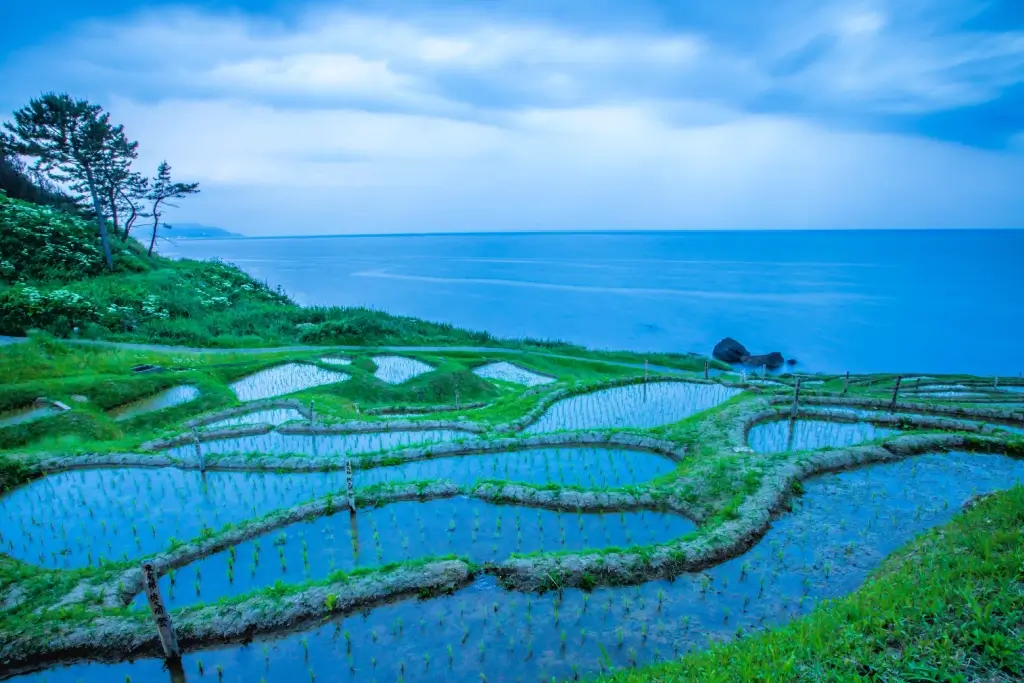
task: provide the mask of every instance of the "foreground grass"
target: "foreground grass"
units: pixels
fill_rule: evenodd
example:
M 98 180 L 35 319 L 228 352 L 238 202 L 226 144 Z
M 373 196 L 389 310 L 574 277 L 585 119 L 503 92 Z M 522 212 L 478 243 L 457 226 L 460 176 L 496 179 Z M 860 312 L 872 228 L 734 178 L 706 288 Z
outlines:
M 599 678 L 604 683 L 666 683 L 672 681 L 927 681 L 983 681 L 991 683 L 1024 680 L 1024 489 L 1019 486 L 988 498 L 942 527 L 928 532 L 888 559 L 863 588 L 845 598 L 823 604 L 808 616 L 789 625 L 670 662 Z

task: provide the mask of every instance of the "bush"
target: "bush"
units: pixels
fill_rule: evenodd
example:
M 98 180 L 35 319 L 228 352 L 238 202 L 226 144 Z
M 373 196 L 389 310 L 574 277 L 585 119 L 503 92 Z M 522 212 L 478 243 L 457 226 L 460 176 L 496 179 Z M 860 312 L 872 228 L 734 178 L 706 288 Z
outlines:
M 94 304 L 80 295 L 65 289 L 59 289 L 49 292 L 42 292 L 35 287 L 23 286 L 10 289 L 0 294 L 0 334 L 24 334 L 30 329 L 42 329 L 63 337 L 69 336 L 74 328 L 99 319 L 100 313 Z
M 9 198 L 4 192 L 0 191 L 0 281 L 13 282 L 17 279 L 24 280 L 73 279 L 99 274 L 104 268 L 102 252 L 95 228 L 82 219 L 56 210 Z

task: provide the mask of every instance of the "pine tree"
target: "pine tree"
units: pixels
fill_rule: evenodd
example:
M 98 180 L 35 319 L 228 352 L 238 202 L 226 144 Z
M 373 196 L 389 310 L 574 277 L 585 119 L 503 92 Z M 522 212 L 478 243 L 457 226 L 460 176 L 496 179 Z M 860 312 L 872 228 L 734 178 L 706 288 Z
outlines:
M 95 214 L 107 268 L 113 271 L 113 262 L 104 214 L 103 187 L 105 169 L 122 162 L 122 157 L 129 149 L 134 152 L 134 143 L 128 143 L 124 135 L 123 127 L 111 125 L 109 114 L 86 100 L 75 100 L 69 94 L 47 93 L 38 98 L 32 99 L 28 105 L 14 112 L 14 121 L 5 123 L 5 128 L 12 134 L 6 138 L 5 145 L 17 154 L 36 158 L 35 169 L 79 191 L 87 192 Z
M 198 183 L 178 183 L 172 182 L 170 173 L 171 167 L 166 161 L 162 161 L 158 168 L 157 174 L 153 180 L 152 187 L 147 198 L 152 202 L 153 232 L 148 252 L 150 256 L 154 248 L 161 215 L 161 205 L 170 206 L 176 206 L 165 201 L 174 198 L 182 198 L 199 192 Z

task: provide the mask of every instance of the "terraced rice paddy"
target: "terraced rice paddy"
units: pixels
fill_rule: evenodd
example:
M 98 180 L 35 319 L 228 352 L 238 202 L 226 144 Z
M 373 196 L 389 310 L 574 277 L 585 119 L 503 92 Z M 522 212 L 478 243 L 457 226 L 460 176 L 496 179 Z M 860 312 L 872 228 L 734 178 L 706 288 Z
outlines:
M 378 379 L 389 384 L 401 384 L 417 376 L 433 371 L 433 367 L 419 360 L 398 356 L 383 355 L 385 356 L 374 356 L 372 359 L 377 368 L 374 374 Z
M 189 385 L 183 385 L 167 389 L 151 396 L 119 407 L 110 411 L 111 416 L 118 420 L 130 419 L 139 415 L 187 403 L 199 397 L 200 391 L 197 387 Z
M 309 678 L 320 682 L 475 680 L 502 681 L 569 680 L 613 667 L 627 667 L 673 657 L 735 635 L 777 625 L 808 612 L 823 600 L 840 596 L 856 588 L 885 555 L 921 531 L 949 520 L 965 497 L 1024 481 L 1024 463 L 1000 456 L 954 453 L 924 456 L 811 479 L 793 511 L 779 518 L 751 551 L 702 572 L 635 586 L 598 588 L 589 593 L 574 588 L 537 595 L 505 591 L 486 574 L 450 596 L 400 601 L 275 638 L 259 638 L 253 643 L 188 652 L 182 663 L 189 679 L 200 674 L 233 683 L 259 680 L 280 683 Z M 449 526 L 455 520 L 452 545 L 488 553 L 484 536 L 494 531 L 501 513 L 500 553 L 506 551 L 516 518 L 538 531 L 537 510 L 488 506 L 459 499 L 428 504 L 400 503 L 363 513 L 368 519 L 357 521 L 360 555 L 377 562 L 377 534 L 382 554 L 404 552 L 400 535 L 396 550 L 388 535 L 408 533 L 410 554 L 446 546 Z M 280 564 L 279 547 L 294 578 L 305 572 L 301 541 L 308 543 L 310 573 L 330 566 L 329 548 L 338 564 L 356 559 L 348 554 L 348 513 L 331 533 L 342 542 L 313 544 L 313 524 L 300 539 L 295 528 L 283 545 L 263 544 L 255 581 L 269 581 Z M 167 675 L 158 659 L 143 659 L 115 664 L 83 663 L 18 678 L 56 683 L 163 680 Z M 201 571 L 200 600 L 243 590 L 227 579 L 227 556 Z M 195 570 L 189 566 L 175 572 L 174 601 L 195 602 Z M 560 522 L 542 512 L 546 542 L 561 544 L 561 531 L 548 537 L 548 529 L 579 530 L 576 513 L 562 513 Z M 252 562 L 256 549 L 239 547 L 233 564 L 234 581 L 253 581 Z M 644 529 L 644 521 L 634 515 L 624 528 L 605 514 L 609 541 L 629 529 Z M 667 532 L 656 515 L 644 514 L 653 535 Z M 424 545 L 418 538 L 421 522 L 425 539 L 432 534 L 440 541 Z M 600 536 L 602 528 L 584 524 L 589 537 Z M 475 520 L 479 518 L 478 543 L 471 540 Z M 164 577 L 165 596 L 170 592 L 169 579 Z
M 51 668 L 18 677 L 25 681 L 71 682 L 192 680 L 335 683 L 386 681 L 580 681 L 610 668 L 642 665 L 784 622 L 856 587 L 884 556 L 922 530 L 949 520 L 967 496 L 1024 481 L 1024 462 L 1004 456 L 961 453 L 928 454 L 795 482 L 782 479 L 795 463 L 835 469 L 914 450 L 974 447 L 1013 453 L 1017 443 L 1009 432 L 966 437 L 964 425 L 938 419 L 947 408 L 920 406 L 931 422 L 905 420 L 895 429 L 889 412 L 803 403 L 800 418 L 754 422 L 785 409 L 793 395 L 702 381 L 645 381 L 629 371 L 588 393 L 568 395 L 594 381 L 590 367 L 573 375 L 569 364 L 559 365 L 560 387 L 528 392 L 514 389 L 554 381 L 510 363 L 473 356 L 460 367 L 503 384 L 472 416 L 450 421 L 440 373 L 416 381 L 412 392 L 388 390 L 353 368 L 360 381 L 308 394 L 302 401 L 237 406 L 209 373 L 209 402 L 223 411 L 203 431 L 237 429 L 232 436 L 194 442 L 166 438 L 187 433 L 197 417 L 175 412 L 128 424 L 79 462 L 78 450 L 24 454 L 38 477 L 0 495 L 0 569 L 28 588 L 0 586 L 0 610 L 22 610 L 0 635 L 4 663 Z M 154 631 L 138 567 L 143 560 L 155 561 L 159 589 L 184 640 L 183 671 L 165 669 L 152 640 L 144 651 L 105 651 L 106 643 L 144 642 Z M 243 402 L 347 380 L 350 375 L 296 361 L 269 368 L 230 385 Z M 427 428 L 405 430 L 419 423 L 371 414 L 399 409 L 379 397 L 417 394 L 422 385 L 434 391 L 421 412 L 439 411 Z M 398 384 L 434 369 L 420 360 L 386 355 L 374 357 L 378 380 Z M 892 388 L 853 384 L 850 392 L 875 405 L 887 405 Z M 21 623 L 49 614 L 60 628 L 21 637 Z M 975 386 L 973 381 L 918 392 L 922 399 Z M 921 427 L 938 432 L 894 444 L 884 441 Z M 355 512 L 349 510 L 346 464 L 352 464 Z M 993 415 L 1021 434 L 1024 424 L 1008 413 Z M 759 521 L 768 510 L 778 511 L 765 535 Z M 311 425 L 304 406 L 315 398 L 317 420 Z M 460 363 L 456 356 L 443 360 L 445 373 Z M 856 446 L 879 439 L 890 448 Z M 827 397 L 831 383 L 808 394 Z M 81 640 L 67 646 L 65 627 Z
M 683 382 L 647 382 L 600 390 L 559 400 L 545 411 L 538 420 L 527 428 L 528 434 L 564 430 L 581 430 L 623 427 L 650 428 L 679 421 L 696 413 L 713 407 L 738 394 L 739 390 L 720 385 Z
M 325 356 L 320 358 L 320 362 L 331 365 L 349 365 L 352 363 L 352 359 L 348 358 L 340 357 Z
M 63 412 L 53 406 L 48 405 L 35 405 L 16 410 L 0 412 L 0 427 L 10 426 L 39 419 Z
M 294 408 L 259 410 L 205 424 L 204 429 L 218 429 L 257 424 L 266 424 L 277 426 L 294 421 L 309 421 L 302 413 Z
M 451 430 L 417 430 L 413 431 L 369 432 L 341 434 L 284 433 L 273 431 L 258 435 L 203 441 L 200 445 L 205 456 L 226 454 L 249 455 L 266 454 L 320 456 L 343 456 L 351 454 L 376 452 L 405 446 L 437 444 L 462 439 L 474 438 L 473 433 Z M 191 443 L 168 449 L 168 455 L 186 460 L 195 459 L 195 446 Z
M 310 388 L 347 380 L 350 376 L 345 373 L 327 370 L 313 365 L 301 363 L 287 363 L 266 369 L 245 377 L 231 384 L 230 387 L 240 401 L 253 401 L 288 394 Z
M 760 453 L 775 453 L 850 446 L 895 434 L 898 430 L 879 427 L 867 422 L 859 422 L 853 423 L 803 419 L 792 420 L 780 419 L 755 424 L 748 432 L 747 437 L 750 447 Z
M 501 361 L 474 368 L 473 373 L 482 378 L 497 380 L 524 385 L 530 387 L 554 382 L 556 378 L 535 373 L 505 361 Z
M 512 553 L 577 550 L 651 543 L 670 540 L 691 531 L 695 525 L 679 515 L 652 512 L 592 513 L 561 513 L 547 510 L 497 505 L 463 497 L 450 499 L 425 502 L 396 502 L 381 508 L 362 510 L 352 517 L 347 511 L 307 522 L 298 523 L 218 553 L 175 571 L 173 588 L 170 575 L 161 580 L 171 606 L 183 606 L 227 596 L 239 595 L 282 581 L 304 581 L 324 578 L 331 572 L 454 553 L 479 563 L 502 560 Z M 135 603 L 142 608 L 147 604 L 143 595 Z
M 559 448 L 537 448 L 515 451 L 434 458 L 402 464 L 356 471 L 356 485 L 365 485 L 426 480 L 444 480 L 464 485 L 484 480 L 497 480 L 536 485 L 554 484 L 596 491 L 640 484 L 672 471 L 676 464 L 667 457 L 644 451 L 602 447 L 563 447 Z

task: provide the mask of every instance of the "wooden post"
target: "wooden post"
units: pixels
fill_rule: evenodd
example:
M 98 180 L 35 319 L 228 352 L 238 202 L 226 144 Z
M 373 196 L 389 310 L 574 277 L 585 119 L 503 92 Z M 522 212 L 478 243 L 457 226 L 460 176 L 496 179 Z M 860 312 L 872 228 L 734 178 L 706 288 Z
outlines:
M 455 408 L 457 412 L 459 410 L 460 402 L 460 398 L 459 391 L 456 387 L 455 392 Z
M 315 403 L 312 399 L 310 402 L 310 408 L 309 425 L 311 429 L 315 429 Z
M 762 379 L 766 379 L 766 364 L 761 365 L 761 375 Z
M 155 570 L 152 562 L 144 562 L 142 566 L 144 589 L 157 629 L 159 639 L 166 659 L 171 660 L 180 660 L 181 655 L 174 629 L 159 592 Z
M 345 464 L 346 476 L 346 488 L 349 508 L 352 513 L 356 513 L 356 504 L 354 492 L 352 463 L 350 459 L 346 458 Z
M 197 427 L 193 427 L 193 440 L 200 471 L 205 473 L 205 460 L 203 456 Z
M 799 408 L 799 401 L 801 385 L 801 378 L 797 378 L 795 389 L 794 397 L 791 409 L 791 418 L 795 418 L 798 412 Z
M 646 383 L 648 380 L 648 374 L 649 370 L 648 361 L 649 360 L 645 359 L 645 367 L 644 382 Z
M 993 381 L 993 387 L 997 389 L 998 389 L 998 376 L 994 376 Z
M 899 375 L 896 380 L 891 401 L 889 409 L 890 413 L 893 411 L 898 398 L 898 395 L 902 378 Z
M 358 403 L 354 403 L 353 406 L 354 404 L 355 411 L 358 417 L 360 415 L 360 411 Z
M 706 358 L 704 365 L 704 378 L 707 379 L 709 378 L 709 362 Z
M 353 553 L 354 558 L 358 558 L 359 554 L 360 546 L 358 529 L 357 516 L 355 512 L 350 510 L 350 530 Z
M 849 381 L 849 375 L 850 375 L 849 371 L 846 371 L 843 391 L 842 394 L 845 395 L 848 393 Z

